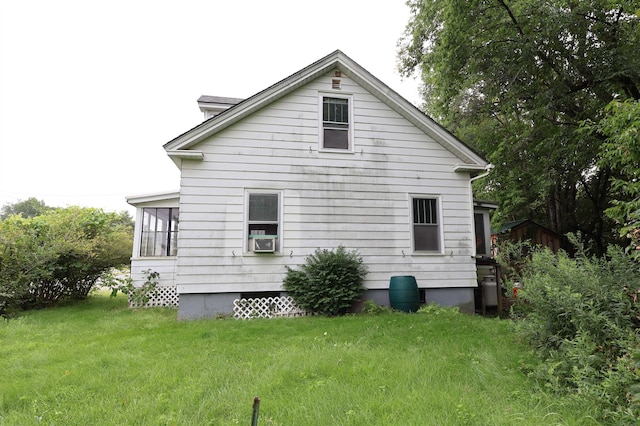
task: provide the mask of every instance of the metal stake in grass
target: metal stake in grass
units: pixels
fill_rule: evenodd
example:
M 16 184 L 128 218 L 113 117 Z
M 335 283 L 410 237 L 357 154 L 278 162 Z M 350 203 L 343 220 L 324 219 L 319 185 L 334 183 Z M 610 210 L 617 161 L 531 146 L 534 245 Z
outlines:
M 258 425 L 258 421 L 259 409 L 260 401 L 259 397 L 255 397 L 254 399 L 253 406 L 253 410 L 252 421 L 251 425 L 253 426 L 257 426 Z

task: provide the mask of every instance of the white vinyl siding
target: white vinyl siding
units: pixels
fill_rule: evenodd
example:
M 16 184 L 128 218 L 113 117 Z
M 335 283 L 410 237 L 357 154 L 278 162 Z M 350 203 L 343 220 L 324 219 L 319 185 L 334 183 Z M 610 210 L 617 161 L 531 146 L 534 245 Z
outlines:
M 340 93 L 331 93 L 332 72 L 313 81 L 197 145 L 204 155 L 203 161 L 183 160 L 181 175 L 178 291 L 182 293 L 221 292 L 280 291 L 288 267 L 295 268 L 318 248 L 335 248 L 342 244 L 348 249 L 357 249 L 370 269 L 364 284 L 370 289 L 387 289 L 391 275 L 415 275 L 420 287 L 474 287 L 476 280 L 472 211 L 469 195 L 469 175 L 452 171 L 460 160 L 385 104 L 348 78 L 343 77 Z M 254 187 L 264 193 L 280 193 L 279 256 L 260 256 L 248 252 L 247 215 L 246 210 L 247 194 Z M 438 194 L 440 211 L 441 256 L 424 256 L 413 252 L 411 209 L 408 194 Z M 320 141 L 322 125 L 321 102 L 323 96 L 344 97 L 344 93 L 350 93 L 352 145 L 356 149 L 348 156 L 341 150 L 322 150 Z

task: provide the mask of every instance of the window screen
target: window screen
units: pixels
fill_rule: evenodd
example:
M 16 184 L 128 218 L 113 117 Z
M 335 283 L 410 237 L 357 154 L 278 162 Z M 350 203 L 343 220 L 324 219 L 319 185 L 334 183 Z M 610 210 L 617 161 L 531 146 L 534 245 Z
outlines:
M 349 103 L 348 99 L 342 98 L 323 97 L 323 147 L 333 149 L 349 149 Z
M 433 198 L 414 198 L 412 204 L 414 249 L 417 251 L 440 251 L 438 215 L 437 204 L 437 199 Z
M 279 231 L 279 194 L 251 193 L 249 196 L 249 207 L 247 228 L 249 239 L 264 235 L 278 237 Z

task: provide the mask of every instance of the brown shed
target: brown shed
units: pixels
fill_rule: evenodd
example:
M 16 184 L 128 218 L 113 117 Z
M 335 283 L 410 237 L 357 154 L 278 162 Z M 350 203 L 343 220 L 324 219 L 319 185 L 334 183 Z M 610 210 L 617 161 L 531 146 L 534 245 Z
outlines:
M 523 241 L 527 240 L 532 242 L 533 244 L 547 247 L 556 253 L 561 247 L 562 237 L 560 234 L 534 222 L 528 219 L 523 219 L 504 224 L 497 234 L 493 235 L 494 239 L 502 238 L 506 238 L 513 241 Z

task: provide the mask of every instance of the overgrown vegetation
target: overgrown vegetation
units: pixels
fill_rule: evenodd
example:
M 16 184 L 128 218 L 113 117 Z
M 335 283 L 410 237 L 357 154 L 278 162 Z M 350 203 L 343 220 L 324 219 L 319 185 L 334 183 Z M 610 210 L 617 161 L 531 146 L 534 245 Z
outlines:
M 512 280 L 520 280 L 524 284 L 512 308 L 519 333 L 536 351 L 543 361 L 530 374 L 540 380 L 549 391 L 577 397 L 598 410 L 598 419 L 613 424 L 635 424 L 640 415 L 640 265 L 621 248 L 611 246 L 605 258 L 591 256 L 574 240 L 578 251 L 573 259 L 564 252 L 554 253 L 547 249 L 533 249 L 521 246 L 504 251 L 520 261 L 518 267 L 512 269 Z
M 157 296 L 158 292 L 157 288 L 160 275 L 157 271 L 149 269 L 142 271 L 146 276 L 143 284 L 138 287 L 134 286 L 132 277 L 122 270 L 114 269 L 103 274 L 100 279 L 101 285 L 107 288 L 111 291 L 110 297 L 117 297 L 119 292 L 127 295 L 130 305 L 134 307 L 140 307 L 146 305 L 153 297 Z
M 320 316 L 244 321 L 229 319 L 176 322 L 176 310 L 159 308 L 128 310 L 126 297 L 110 298 L 106 292 L 92 295 L 86 300 L 59 307 L 23 313 L 21 317 L 0 322 L 0 424 L 8 426 L 53 425 L 221 425 L 250 424 L 253 397 L 261 397 L 259 425 L 505 425 L 595 425 L 592 408 L 538 389 L 523 371 L 536 366 L 530 351 L 516 340 L 508 322 L 462 314 L 432 306 L 417 314 L 352 315 L 328 318 Z
M 305 259 L 305 263 L 297 270 L 289 268 L 283 283 L 284 288 L 294 300 L 299 307 L 309 312 L 331 316 L 347 313 L 354 302 L 358 301 L 365 290 L 363 282 L 368 270 L 361 257 L 356 251 L 349 251 L 341 245 L 336 250 L 318 249 Z
M 31 217 L 15 214 L 0 222 L 0 316 L 16 310 L 53 305 L 64 300 L 86 298 L 100 276 L 114 267 L 126 265 L 130 258 L 132 242 L 132 222 L 127 213 L 109 213 L 92 208 L 68 207 L 44 209 L 44 213 Z

